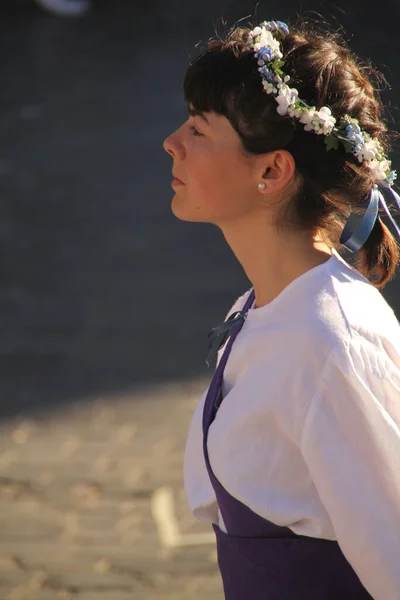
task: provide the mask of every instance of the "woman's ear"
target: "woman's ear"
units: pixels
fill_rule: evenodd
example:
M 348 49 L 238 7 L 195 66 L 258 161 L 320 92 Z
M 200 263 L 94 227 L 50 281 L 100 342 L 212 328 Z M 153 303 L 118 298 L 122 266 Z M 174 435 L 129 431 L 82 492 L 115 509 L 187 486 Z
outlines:
M 285 150 L 279 150 L 269 153 L 264 158 L 264 162 L 261 173 L 260 183 L 266 184 L 260 188 L 267 193 L 275 193 L 281 191 L 293 178 L 296 168 L 294 159 L 291 153 Z

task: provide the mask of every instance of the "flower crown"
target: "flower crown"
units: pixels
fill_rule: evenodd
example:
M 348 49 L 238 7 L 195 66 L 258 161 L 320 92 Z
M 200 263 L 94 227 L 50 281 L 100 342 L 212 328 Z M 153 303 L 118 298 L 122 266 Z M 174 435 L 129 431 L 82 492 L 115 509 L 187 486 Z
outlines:
M 262 84 L 266 93 L 274 96 L 278 105 L 277 112 L 282 116 L 288 115 L 300 121 L 304 126 L 305 131 L 312 131 L 319 135 L 325 135 L 325 143 L 327 151 L 339 148 L 340 144 L 349 152 L 356 156 L 359 162 L 364 164 L 370 169 L 373 180 L 378 183 L 392 185 L 397 176 L 395 171 L 391 170 L 391 163 L 385 154 L 381 143 L 366 132 L 361 130 L 358 120 L 348 115 L 344 115 L 338 120 L 333 116 L 329 107 L 324 106 L 317 110 L 315 106 L 310 106 L 303 100 L 299 98 L 297 89 L 289 87 L 290 77 L 283 72 L 284 61 L 279 40 L 272 33 L 288 35 L 289 31 L 288 25 L 280 21 L 265 21 L 250 31 L 247 40 L 247 47 L 254 50 L 262 80 Z

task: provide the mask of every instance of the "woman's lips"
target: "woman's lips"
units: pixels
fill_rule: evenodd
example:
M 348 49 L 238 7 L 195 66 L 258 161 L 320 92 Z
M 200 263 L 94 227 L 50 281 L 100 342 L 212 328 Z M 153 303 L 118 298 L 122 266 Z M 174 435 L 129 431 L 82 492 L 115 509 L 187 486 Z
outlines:
M 175 186 L 184 185 L 184 184 L 181 180 L 176 177 L 174 177 L 172 181 L 172 185 Z

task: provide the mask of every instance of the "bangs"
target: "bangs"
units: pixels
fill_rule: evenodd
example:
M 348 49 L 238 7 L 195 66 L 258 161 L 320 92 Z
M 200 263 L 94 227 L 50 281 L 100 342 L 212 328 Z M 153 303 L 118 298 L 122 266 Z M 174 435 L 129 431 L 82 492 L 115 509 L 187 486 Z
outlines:
M 232 102 L 239 103 L 250 87 L 254 87 L 254 79 L 259 89 L 259 80 L 256 63 L 252 52 L 247 52 L 236 55 L 231 47 L 223 47 L 221 42 L 221 46 L 211 47 L 191 63 L 186 73 L 184 81 L 184 93 L 185 101 L 201 112 L 214 112 L 229 118 L 232 108 Z

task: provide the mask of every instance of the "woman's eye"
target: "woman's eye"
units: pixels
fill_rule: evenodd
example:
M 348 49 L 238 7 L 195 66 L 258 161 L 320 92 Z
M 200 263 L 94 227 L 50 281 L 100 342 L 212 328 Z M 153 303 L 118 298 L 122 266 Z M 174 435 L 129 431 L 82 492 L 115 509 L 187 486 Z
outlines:
M 196 136 L 202 136 L 202 134 L 195 128 L 197 127 L 191 126 L 190 125 L 190 130 L 191 130 L 193 135 Z

